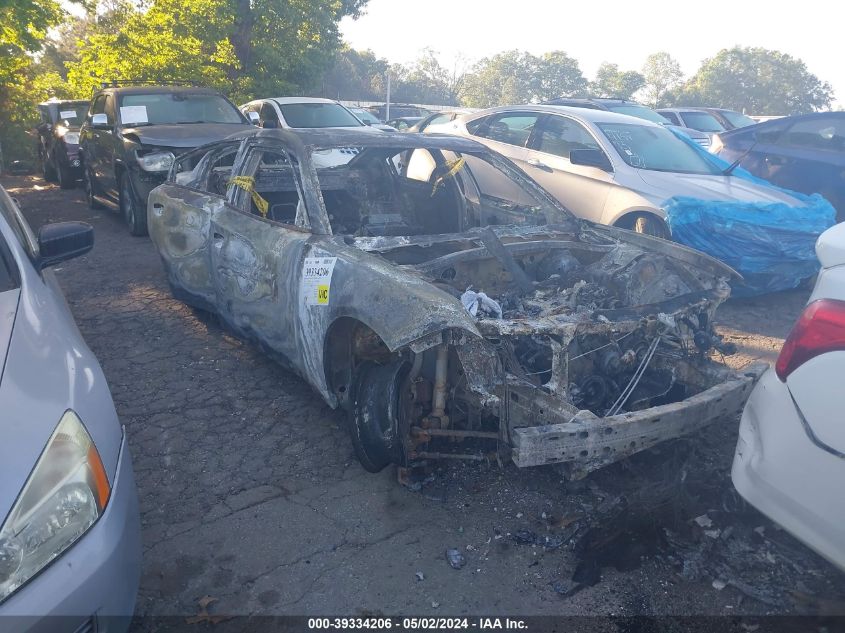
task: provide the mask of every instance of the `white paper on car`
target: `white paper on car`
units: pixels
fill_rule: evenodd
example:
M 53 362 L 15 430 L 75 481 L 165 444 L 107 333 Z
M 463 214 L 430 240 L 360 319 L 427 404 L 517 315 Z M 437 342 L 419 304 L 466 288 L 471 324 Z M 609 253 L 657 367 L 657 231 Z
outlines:
M 146 106 L 142 105 L 138 105 L 134 106 L 121 106 L 120 109 L 121 120 L 123 124 L 143 123 L 147 123 L 148 119 Z
M 301 290 L 304 297 L 306 305 L 329 305 L 331 281 L 337 257 L 309 257 L 304 260 L 302 272 Z

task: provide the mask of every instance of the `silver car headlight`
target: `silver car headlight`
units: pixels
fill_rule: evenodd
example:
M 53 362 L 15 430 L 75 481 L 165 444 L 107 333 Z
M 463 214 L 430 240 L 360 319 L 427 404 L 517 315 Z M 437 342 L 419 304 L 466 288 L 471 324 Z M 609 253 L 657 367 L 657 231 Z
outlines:
M 142 155 L 136 153 L 138 163 L 140 167 L 146 171 L 157 172 L 169 171 L 175 159 L 174 155 L 170 152 L 153 152 L 151 153 Z
M 68 410 L 61 419 L 0 530 L 0 603 L 60 555 L 86 532 L 103 513 L 111 493 L 111 487 L 99 454 L 83 424 L 73 411 Z

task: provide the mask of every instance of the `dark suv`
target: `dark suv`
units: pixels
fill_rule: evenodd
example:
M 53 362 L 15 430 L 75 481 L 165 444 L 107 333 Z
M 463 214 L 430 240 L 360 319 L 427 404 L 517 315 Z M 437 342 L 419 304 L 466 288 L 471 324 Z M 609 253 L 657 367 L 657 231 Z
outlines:
M 106 206 L 121 211 L 132 235 L 141 236 L 147 233 L 146 203 L 149 192 L 164 181 L 175 157 L 200 145 L 222 139 L 237 132 L 251 130 L 252 126 L 236 107 L 220 93 L 212 89 L 181 86 L 107 86 L 94 94 L 80 137 L 85 188 L 91 208 Z
M 35 129 L 37 136 L 37 155 L 45 180 L 52 182 L 58 182 L 63 189 L 73 188 L 82 176 L 79 148 L 79 131 L 89 107 L 89 102 L 83 100 L 65 101 L 53 99 L 38 105 L 40 121 Z

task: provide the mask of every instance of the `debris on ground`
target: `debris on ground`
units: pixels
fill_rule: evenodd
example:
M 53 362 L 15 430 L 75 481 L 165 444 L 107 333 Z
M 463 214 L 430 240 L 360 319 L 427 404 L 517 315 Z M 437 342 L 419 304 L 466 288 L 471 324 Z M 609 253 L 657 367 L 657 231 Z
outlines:
M 464 567 L 466 563 L 466 560 L 460 550 L 452 548 L 446 550 L 446 558 L 450 566 L 454 569 L 460 569 Z

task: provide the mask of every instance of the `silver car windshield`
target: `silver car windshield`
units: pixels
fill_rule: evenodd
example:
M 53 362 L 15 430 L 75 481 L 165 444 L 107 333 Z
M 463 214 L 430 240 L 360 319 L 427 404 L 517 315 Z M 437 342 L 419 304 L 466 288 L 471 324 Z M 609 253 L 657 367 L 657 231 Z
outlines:
M 718 175 L 722 170 L 680 139 L 670 130 L 660 127 L 631 124 L 597 123 L 598 126 L 614 147 L 622 159 L 630 166 L 635 168 L 656 171 L 710 175 Z

